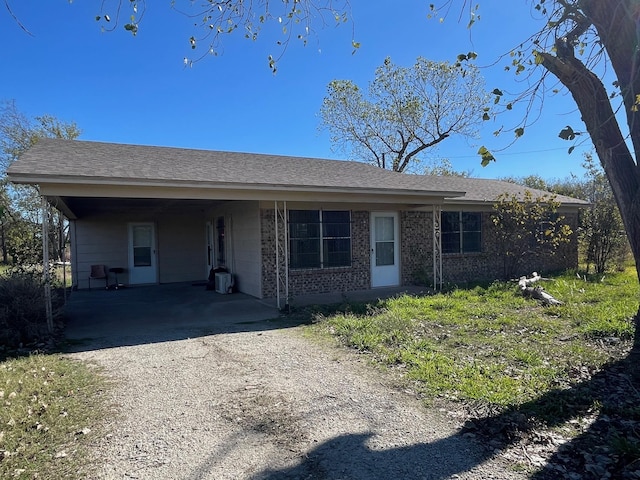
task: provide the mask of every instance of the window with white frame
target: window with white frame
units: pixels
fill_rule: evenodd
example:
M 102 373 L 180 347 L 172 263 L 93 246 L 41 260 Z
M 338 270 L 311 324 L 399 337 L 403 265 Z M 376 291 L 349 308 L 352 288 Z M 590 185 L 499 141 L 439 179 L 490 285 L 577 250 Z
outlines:
M 351 216 L 349 211 L 309 210 L 289 210 L 289 227 L 290 259 L 289 266 L 293 269 L 342 267 L 351 266 Z
M 478 212 L 446 211 L 441 212 L 441 237 L 442 253 L 474 253 L 481 252 L 482 224 L 482 214 Z

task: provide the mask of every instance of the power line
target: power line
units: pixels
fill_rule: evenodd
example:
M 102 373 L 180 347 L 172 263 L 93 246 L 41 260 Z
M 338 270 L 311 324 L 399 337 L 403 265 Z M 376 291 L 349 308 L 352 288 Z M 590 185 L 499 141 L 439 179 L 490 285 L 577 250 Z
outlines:
M 496 153 L 496 155 L 500 155 L 502 157 L 509 156 L 524 155 L 528 155 L 538 153 L 543 153 L 555 151 L 568 151 L 568 148 L 553 148 L 551 149 L 535 150 L 531 151 L 519 152 L 508 152 Z M 441 157 L 451 159 L 476 158 L 480 155 L 476 154 L 474 155 L 438 155 Z

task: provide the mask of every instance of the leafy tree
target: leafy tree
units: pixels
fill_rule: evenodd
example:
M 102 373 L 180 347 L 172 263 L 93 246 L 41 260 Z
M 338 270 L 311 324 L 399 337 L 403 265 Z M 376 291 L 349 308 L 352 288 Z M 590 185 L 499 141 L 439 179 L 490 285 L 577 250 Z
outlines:
M 205 2 L 175 1 L 166 2 L 178 12 L 196 20 L 195 24 L 196 30 L 188 39 L 194 57 L 184 59 L 185 65 L 190 65 L 208 55 L 217 55 L 224 36 L 240 30 L 247 40 L 254 41 L 258 39 L 264 26 L 270 23 L 277 25 L 282 34 L 276 42 L 279 53 L 274 55 L 270 54 L 267 59 L 270 68 L 275 73 L 277 69 L 277 63 L 291 40 L 295 39 L 306 45 L 318 24 L 325 25 L 329 22 L 339 24 L 347 22 L 349 18 L 350 0 L 285 0 L 278 2 L 243 0 L 210 0 Z M 115 30 L 124 18 L 122 27 L 133 35 L 137 35 L 143 21 L 147 6 L 146 0 L 103 0 L 100 5 L 100 11 L 95 18 L 104 31 Z M 352 38 L 351 44 L 354 49 L 359 48 L 359 43 Z
M 6 264 L 10 257 L 14 264 L 25 265 L 40 264 L 42 260 L 42 206 L 38 188 L 26 185 L 12 185 L 4 178 L 0 184 L 0 202 L 2 202 L 2 214 L 0 218 L 0 236 L 2 257 Z M 0 165 L 3 175 L 8 166 L 22 153 L 32 146 L 42 137 L 74 139 L 80 135 L 80 131 L 74 122 L 69 123 L 63 122 L 50 115 L 37 116 L 31 119 L 19 111 L 14 101 L 4 101 L 0 106 Z M 48 219 L 50 236 L 49 241 L 51 258 L 62 259 L 62 254 L 66 239 L 65 227 L 66 223 L 62 214 L 50 206 L 45 213 Z
M 597 273 L 604 273 L 614 261 L 620 266 L 624 264 L 629 252 L 629 248 L 621 218 L 612 191 L 601 166 L 597 164 L 591 154 L 585 154 L 585 161 L 583 165 L 585 170 L 583 178 L 572 176 L 563 180 L 545 180 L 537 174 L 519 178 L 511 177 L 502 179 L 534 189 L 545 190 L 560 195 L 565 195 L 589 201 L 591 205 L 582 211 L 579 220 L 579 244 L 580 252 L 589 272 L 592 265 Z
M 0 102 L 0 165 L 4 170 L 24 152 L 36 143 L 39 138 L 58 138 L 75 139 L 82 133 L 74 122 L 69 123 L 63 122 L 50 115 L 43 115 L 30 118 L 20 112 L 14 100 Z
M 356 158 L 393 171 L 402 172 L 419 159 L 418 155 L 453 135 L 476 137 L 488 99 L 483 80 L 476 67 L 444 62 L 435 62 L 419 57 L 412 67 L 395 66 L 388 57 L 376 70 L 374 79 L 366 92 L 349 80 L 335 80 L 330 83 L 320 111 L 322 124 L 330 131 L 332 143 L 337 147 L 351 150 L 352 155 Z
M 636 0 L 535 0 L 531 2 L 535 13 L 542 22 L 541 30 L 511 52 L 509 67 L 518 75 L 530 74 L 531 89 L 518 97 L 527 101 L 545 91 L 553 90 L 544 83 L 554 78 L 568 90 L 575 101 L 619 208 L 640 277 L 640 166 L 637 159 L 640 152 L 640 64 L 638 60 L 637 37 L 638 4 Z M 566 140 L 574 141 L 583 133 L 568 126 L 558 134 Z M 483 165 L 495 159 L 483 146 L 479 152 L 483 158 Z M 613 89 L 609 92 L 601 79 L 612 76 Z M 524 124 L 514 130 L 516 137 L 524 134 Z M 503 91 L 494 90 L 497 103 L 503 98 Z M 475 6 L 465 1 L 475 19 Z M 640 328 L 640 311 L 635 320 Z M 507 100 L 505 105 L 508 109 L 513 104 Z M 640 350 L 640 334 L 636 339 Z M 537 71 L 541 76 L 534 78 Z
M 587 180 L 581 179 L 574 174 L 562 179 L 545 179 L 536 174 L 522 177 L 503 177 L 501 180 L 524 186 L 532 189 L 543 190 L 554 194 L 567 196 L 584 200 L 588 200 L 587 185 Z
M 539 175 L 534 174 L 522 177 L 505 177 L 500 179 L 500 180 L 524 186 L 533 189 L 548 191 L 552 191 L 547 181 Z
M 455 170 L 451 162 L 445 158 L 437 158 L 429 160 L 425 163 L 424 169 L 422 173 L 423 175 L 438 176 L 448 176 L 468 178 L 472 176 L 472 171 L 468 170 L 462 171 Z
M 556 200 L 554 195 L 545 195 L 534 197 L 531 191 L 526 190 L 522 200 L 515 195 L 503 194 L 498 197 L 493 207 L 492 220 L 495 227 L 495 240 L 498 253 L 503 262 L 503 272 L 506 279 L 521 275 L 523 269 L 536 269 L 536 260 L 546 255 L 553 255 L 560 246 L 570 240 L 570 236 L 573 232 L 567 224 L 563 223 L 564 217 L 557 214 L 560 203 Z
M 588 180 L 579 178 L 577 175 L 573 174 L 572 175 L 563 179 L 555 179 L 547 181 L 547 190 L 558 195 L 563 195 L 585 200 L 588 200 L 589 196 L 587 189 Z
M 588 198 L 585 180 L 582 180 L 573 174 L 563 179 L 545 179 L 535 174 L 522 177 L 503 177 L 501 180 L 517 184 L 533 189 L 543 190 L 558 195 L 563 195 L 585 200 Z
M 581 246 L 584 254 L 588 272 L 592 264 L 596 273 L 604 273 L 613 261 L 624 259 L 628 246 L 621 217 L 610 187 L 602 170 L 594 161 L 592 155 L 585 155 L 585 164 L 586 174 L 585 189 L 589 195 L 585 198 L 591 202 L 591 206 L 581 215 Z

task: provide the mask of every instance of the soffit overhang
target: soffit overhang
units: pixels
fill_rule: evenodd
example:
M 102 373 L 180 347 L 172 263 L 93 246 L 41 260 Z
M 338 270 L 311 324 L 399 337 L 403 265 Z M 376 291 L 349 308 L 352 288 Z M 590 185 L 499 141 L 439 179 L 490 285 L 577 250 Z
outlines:
M 142 199 L 199 201 L 263 201 L 324 202 L 349 204 L 398 205 L 417 207 L 442 203 L 445 197 L 464 195 L 464 192 L 452 192 L 367 188 L 322 187 L 281 185 L 231 185 L 182 182 L 169 184 L 165 182 L 144 182 L 124 184 L 109 181 L 97 183 L 88 182 L 80 183 L 44 182 L 39 183 L 40 193 L 45 196 L 71 219 L 77 218 L 80 214 L 74 206 L 80 205 L 83 198 L 123 199 Z M 37 183 L 35 179 L 13 178 L 13 182 L 28 183 Z M 82 214 L 87 214 L 87 209 L 83 208 Z

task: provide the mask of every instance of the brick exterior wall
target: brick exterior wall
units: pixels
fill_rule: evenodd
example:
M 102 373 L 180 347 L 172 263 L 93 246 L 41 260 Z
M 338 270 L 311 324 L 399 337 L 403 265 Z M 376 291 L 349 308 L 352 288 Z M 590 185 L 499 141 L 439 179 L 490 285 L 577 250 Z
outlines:
M 289 270 L 289 291 L 291 297 L 310 294 L 345 292 L 370 288 L 370 211 L 353 211 L 351 219 L 352 267 L 317 269 Z M 433 285 L 433 232 L 431 212 L 411 211 L 401 211 L 400 216 L 400 239 L 401 285 Z M 504 266 L 493 239 L 493 225 L 490 212 L 482 212 L 482 252 L 467 254 L 443 254 L 443 279 L 444 283 L 461 284 L 504 278 Z M 262 247 L 262 290 L 264 298 L 274 298 L 276 294 L 276 274 L 274 210 L 265 209 L 261 211 Z M 545 273 L 577 267 L 577 236 L 574 232 L 570 243 L 562 245 L 555 255 L 528 259 L 529 270 Z M 577 229 L 577 214 L 565 214 L 565 220 L 575 233 Z M 531 274 L 528 270 L 521 274 Z
M 260 215 L 261 219 L 261 237 L 262 281 L 262 294 L 263 298 L 274 298 L 277 296 L 276 257 L 275 227 L 274 223 L 275 215 L 275 210 L 271 209 L 261 209 Z
M 485 212 L 483 216 L 482 229 L 483 227 L 482 254 L 444 256 L 443 269 L 445 281 L 453 283 L 470 282 L 478 280 L 485 280 L 504 279 L 505 273 L 504 258 L 498 250 L 495 238 L 495 231 L 490 212 Z M 542 273 L 555 272 L 578 267 L 577 231 L 578 221 L 578 214 L 564 214 L 564 222 L 570 226 L 573 232 L 568 243 L 562 244 L 554 254 L 528 255 L 522 262 L 518 275 L 527 275 L 535 271 Z
M 433 237 L 431 212 L 414 212 L 406 211 L 401 213 L 401 239 L 402 243 L 401 262 L 402 269 L 401 280 L 403 285 L 416 284 L 433 285 Z M 482 212 L 482 249 L 481 253 L 455 254 L 444 254 L 442 258 L 443 281 L 447 283 L 462 284 L 470 282 L 500 279 L 504 277 L 504 262 L 497 249 L 493 234 L 494 230 L 490 212 Z M 574 232 L 569 243 L 562 245 L 555 254 L 529 258 L 524 268 L 545 273 L 574 268 L 578 266 L 577 236 Z M 578 221 L 578 214 L 565 214 L 565 221 L 576 233 Z M 524 270 L 522 275 L 532 273 Z
M 351 211 L 351 236 L 352 262 L 350 267 L 346 267 L 315 269 L 289 269 L 289 293 L 292 298 L 303 295 L 326 293 L 345 292 L 370 288 L 370 247 L 369 212 L 363 211 Z M 263 286 L 262 290 L 264 298 L 275 298 L 277 291 L 274 209 L 262 209 L 261 214 L 262 244 L 262 278 Z
M 402 285 L 428 284 L 432 283 L 433 271 L 433 229 L 431 212 L 411 211 L 400 211 L 401 281 Z

